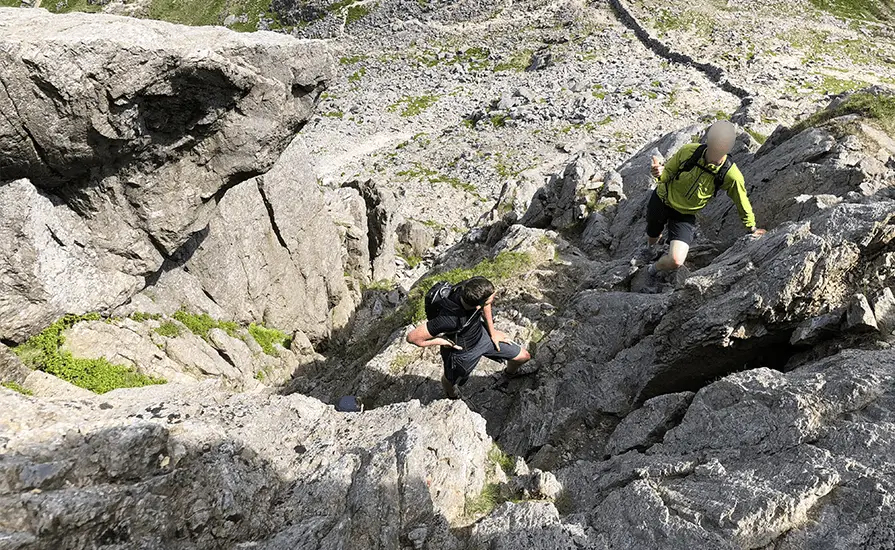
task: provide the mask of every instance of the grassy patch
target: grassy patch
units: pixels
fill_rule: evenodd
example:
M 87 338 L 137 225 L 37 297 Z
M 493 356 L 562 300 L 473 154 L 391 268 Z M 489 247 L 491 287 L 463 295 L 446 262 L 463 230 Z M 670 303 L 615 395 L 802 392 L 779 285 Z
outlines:
M 333 118 L 342 119 L 344 116 L 344 112 L 339 110 L 334 110 L 336 111 L 333 111 L 322 113 L 322 116 L 329 118 Z
M 41 7 L 55 13 L 84 12 L 101 12 L 102 5 L 89 3 L 87 0 L 69 0 L 55 1 L 51 0 L 41 4 Z M 6 5 L 13 6 L 19 6 L 21 2 L 15 2 Z
M 486 516 L 505 500 L 501 497 L 500 486 L 496 483 L 486 483 L 483 487 L 482 492 L 474 498 L 468 498 L 465 503 L 465 511 L 468 516 L 475 517 Z
M 414 162 L 412 168 L 397 172 L 396 175 L 411 178 L 415 178 L 432 183 L 446 183 L 456 189 L 469 193 L 480 201 L 484 201 L 483 197 L 477 193 L 477 188 L 472 184 L 451 176 L 447 176 L 424 166 L 418 162 Z
M 176 323 L 172 321 L 168 320 L 161 323 L 160 326 L 155 329 L 156 333 L 162 336 L 172 338 L 177 337 L 181 335 L 181 327 Z
M 690 32 L 703 37 L 710 36 L 716 24 L 713 18 L 703 12 L 694 10 L 687 10 L 677 13 L 667 9 L 663 9 L 655 21 L 655 25 L 661 34 L 666 34 L 670 31 L 677 31 Z
M 430 275 L 423 279 L 410 291 L 407 304 L 409 317 L 414 323 L 425 319 L 424 298 L 426 293 L 436 282 L 445 281 L 455 284 L 475 276 L 484 276 L 497 286 L 512 277 L 528 270 L 533 263 L 530 254 L 517 252 L 502 252 L 492 259 L 487 259 L 470 268 L 458 268 L 446 272 Z
M 439 95 L 424 95 L 420 96 L 410 96 L 402 98 L 395 103 L 391 104 L 387 108 L 389 112 L 399 112 L 401 116 L 406 117 L 416 116 L 434 105 L 439 99 Z
M 746 132 L 747 132 L 760 144 L 764 144 L 766 141 L 768 136 L 765 135 L 750 128 L 746 128 Z
M 487 459 L 497 466 L 499 466 L 507 475 L 511 475 L 515 468 L 515 460 L 510 456 L 504 453 L 496 443 L 494 443 L 488 453 Z
M 891 0 L 811 0 L 811 2 L 816 8 L 830 13 L 838 17 L 849 19 L 855 19 L 892 21 L 895 17 L 895 3 Z
M 401 372 L 415 360 L 417 354 L 407 353 L 400 353 L 395 356 L 389 366 L 390 373 L 396 374 Z
M 525 49 L 515 53 L 510 57 L 496 64 L 493 70 L 497 72 L 506 71 L 512 71 L 521 72 L 528 68 L 531 62 L 533 50 L 529 49 Z
M 165 380 L 144 375 L 129 367 L 113 364 L 105 359 L 85 359 L 75 358 L 68 352 L 61 349 L 64 342 L 63 332 L 80 321 L 100 320 L 99 315 L 93 314 L 84 316 L 70 315 L 64 317 L 13 350 L 21 358 L 23 362 L 33 368 L 46 372 L 75 385 L 97 393 L 104 393 L 118 388 L 135 387 L 165 383 Z
M 408 267 L 412 269 L 417 267 L 422 261 L 421 257 L 417 255 L 403 255 L 403 254 L 399 256 L 408 264 Z
M 278 355 L 274 344 L 279 344 L 284 348 L 288 348 L 291 344 L 291 338 L 281 331 L 276 329 L 267 328 L 262 325 L 253 324 L 249 324 L 248 331 L 249 333 L 261 347 L 265 354 L 277 357 Z
M 360 5 L 354 0 L 342 0 L 332 4 L 327 8 L 329 12 L 338 13 L 344 15 L 346 25 L 350 25 L 369 15 L 371 8 L 367 5 Z
M 383 291 L 389 291 L 393 290 L 396 286 L 396 282 L 389 280 L 379 280 L 362 286 L 362 290 Z
M 30 397 L 34 393 L 30 390 L 13 381 L 6 381 L 8 382 L 3 382 L 0 386 L 4 387 Z M 4 7 L 2 3 L 0 3 L 0 7 Z
M 347 77 L 347 80 L 352 83 L 359 83 L 364 75 L 366 74 L 366 67 L 362 67 Z
M 184 310 L 180 310 L 175 313 L 173 317 L 187 327 L 193 333 L 207 340 L 210 330 L 217 328 L 224 330 L 229 336 L 235 336 L 236 332 L 239 328 L 238 324 L 234 322 L 216 320 L 206 314 L 196 314 L 190 313 Z
M 368 56 L 364 54 L 360 54 L 358 55 L 348 56 L 344 56 L 339 58 L 339 63 L 342 65 L 350 65 L 355 64 L 368 59 Z
M 158 314 L 153 314 L 141 312 L 136 312 L 129 316 L 133 320 L 137 322 L 143 322 L 149 320 L 160 320 L 162 316 Z
M 857 114 L 867 118 L 871 122 L 890 135 L 895 135 L 895 95 L 876 95 L 864 92 L 859 92 L 848 97 L 837 107 L 820 111 L 791 127 L 792 133 L 798 133 L 812 127 L 818 126 L 834 118 L 853 114 Z

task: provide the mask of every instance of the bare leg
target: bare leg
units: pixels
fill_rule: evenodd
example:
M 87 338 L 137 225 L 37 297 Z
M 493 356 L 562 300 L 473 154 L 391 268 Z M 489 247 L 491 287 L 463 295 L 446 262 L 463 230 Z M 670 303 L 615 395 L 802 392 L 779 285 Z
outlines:
M 684 265 L 689 251 L 689 245 L 683 241 L 673 240 L 670 244 L 669 252 L 657 261 L 655 265 L 657 271 L 673 271 L 678 269 Z
M 528 351 L 524 348 L 522 348 L 519 354 L 511 360 L 507 360 L 507 365 L 505 370 L 507 374 L 511 375 L 517 373 L 520 367 L 526 363 L 532 358 Z

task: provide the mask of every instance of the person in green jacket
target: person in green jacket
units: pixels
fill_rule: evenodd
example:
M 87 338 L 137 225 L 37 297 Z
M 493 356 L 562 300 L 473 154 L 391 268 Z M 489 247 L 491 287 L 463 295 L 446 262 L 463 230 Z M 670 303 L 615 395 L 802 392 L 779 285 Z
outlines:
M 743 175 L 735 164 L 726 165 L 727 157 L 735 144 L 736 136 L 735 126 L 727 121 L 717 121 L 709 130 L 703 153 L 690 170 L 686 170 L 687 161 L 697 154 L 701 144 L 694 143 L 683 146 L 663 166 L 659 157 L 652 157 L 652 175 L 658 179 L 658 184 L 649 201 L 647 209 L 647 249 L 643 252 L 650 262 L 656 257 L 655 247 L 663 230 L 668 229 L 669 252 L 648 266 L 648 278 L 645 286 L 647 290 L 654 290 L 660 277 L 683 266 L 695 236 L 696 224 L 696 214 L 714 197 L 716 190 L 716 176 L 726 169 L 719 191 L 724 190 L 735 205 L 744 226 L 754 237 L 760 237 L 766 231 L 757 228 L 755 218 L 745 187 Z

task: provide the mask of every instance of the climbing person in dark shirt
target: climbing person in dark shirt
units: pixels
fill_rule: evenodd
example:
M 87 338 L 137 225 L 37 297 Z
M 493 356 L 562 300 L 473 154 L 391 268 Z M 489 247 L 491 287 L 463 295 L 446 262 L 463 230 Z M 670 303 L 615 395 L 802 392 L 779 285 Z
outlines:
M 492 309 L 495 293 L 494 285 L 485 277 L 474 277 L 458 284 L 438 283 L 427 293 L 426 300 L 427 321 L 419 325 L 407 335 L 407 341 L 420 347 L 441 346 L 441 354 L 444 365 L 444 371 L 441 379 L 444 391 L 450 399 L 459 399 L 457 385 L 463 386 L 482 357 L 506 363 L 505 374 L 510 377 L 517 375 L 519 368 L 532 358 L 526 349 L 515 343 L 509 341 L 506 334 L 494 328 Z

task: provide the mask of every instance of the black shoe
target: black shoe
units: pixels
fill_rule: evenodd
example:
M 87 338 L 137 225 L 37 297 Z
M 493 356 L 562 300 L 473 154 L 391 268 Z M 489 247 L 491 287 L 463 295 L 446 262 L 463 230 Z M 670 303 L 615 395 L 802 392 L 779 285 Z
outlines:
M 450 382 L 443 374 L 441 380 L 441 381 L 446 397 L 450 399 L 455 400 L 459 399 L 459 393 L 455 385 Z
M 660 255 L 659 247 L 654 247 L 644 246 L 635 255 L 632 262 L 634 265 L 647 266 L 657 260 Z

